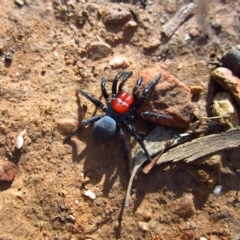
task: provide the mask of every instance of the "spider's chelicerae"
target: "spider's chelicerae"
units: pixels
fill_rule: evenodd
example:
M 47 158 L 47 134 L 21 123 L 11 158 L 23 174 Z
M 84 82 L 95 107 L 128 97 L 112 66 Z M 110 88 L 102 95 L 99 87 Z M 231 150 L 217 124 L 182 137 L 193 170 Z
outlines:
M 119 132 L 119 136 L 123 150 L 124 157 L 127 157 L 127 151 L 124 138 L 124 133 L 123 128 L 125 128 L 138 142 L 141 146 L 147 156 L 148 160 L 152 160 L 144 144 L 143 140 L 131 124 L 131 120 L 138 118 L 143 118 L 147 116 L 161 117 L 166 118 L 170 118 L 172 117 L 147 111 L 137 115 L 137 110 L 141 105 L 147 96 L 159 81 L 162 78 L 160 73 L 156 78 L 152 80 L 148 87 L 144 90 L 141 96 L 137 100 L 136 93 L 141 84 L 142 84 L 143 78 L 141 77 L 138 79 L 136 84 L 133 89 L 131 94 L 123 91 L 122 89 L 125 83 L 132 74 L 132 72 L 122 71 L 115 76 L 113 81 L 112 88 L 112 93 L 111 98 L 106 90 L 105 85 L 106 81 L 105 77 L 102 77 L 101 86 L 102 94 L 106 101 L 106 106 L 97 99 L 92 96 L 87 92 L 82 90 L 78 91 L 94 104 L 98 107 L 101 108 L 104 114 L 99 116 L 95 116 L 84 121 L 78 126 L 76 130 L 69 134 L 64 140 L 65 143 L 68 140 L 74 135 L 80 131 L 86 126 L 94 122 L 93 130 L 93 134 L 98 138 L 103 141 L 107 141 L 111 139 L 115 133 L 118 128 Z M 118 86 L 118 92 L 117 89 L 117 85 L 118 81 L 122 76 L 122 80 Z

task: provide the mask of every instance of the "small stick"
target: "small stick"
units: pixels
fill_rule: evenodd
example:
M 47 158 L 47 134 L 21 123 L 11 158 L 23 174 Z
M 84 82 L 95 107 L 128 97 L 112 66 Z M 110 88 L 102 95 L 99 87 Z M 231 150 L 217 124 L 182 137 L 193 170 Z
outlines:
M 162 32 L 169 38 L 186 19 L 188 17 L 192 15 L 197 5 L 194 3 L 192 2 L 187 5 L 183 6 L 181 9 L 176 12 L 173 18 L 162 27 Z

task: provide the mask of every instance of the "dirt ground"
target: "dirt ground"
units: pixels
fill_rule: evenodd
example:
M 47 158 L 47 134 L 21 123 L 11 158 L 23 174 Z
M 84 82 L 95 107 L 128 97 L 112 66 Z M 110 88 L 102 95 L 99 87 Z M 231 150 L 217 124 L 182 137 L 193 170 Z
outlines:
M 168 40 L 161 36 L 161 29 L 188 0 L 150 1 L 100 1 L 85 0 L 67 1 L 27 0 L 21 7 L 21 1 L 2 0 L 0 11 L 0 106 L 1 113 L 0 126 L 0 162 L 13 162 L 16 170 L 16 176 L 12 182 L 0 182 L 0 240 L 19 239 L 146 239 L 157 240 L 183 239 L 240 240 L 240 147 L 214 154 L 205 158 L 206 164 L 169 163 L 157 166 L 147 175 L 140 173 L 134 183 L 130 206 L 124 209 L 124 200 L 129 178 L 128 163 L 123 160 L 119 140 L 117 135 L 109 142 L 103 143 L 92 136 L 92 127 L 87 127 L 68 144 L 63 144 L 63 139 L 80 121 L 101 113 L 94 105 L 81 96 L 77 98 L 75 93 L 77 89 L 84 89 L 102 101 L 100 85 L 102 75 L 108 79 L 107 90 L 111 90 L 111 81 L 122 68 L 112 69 L 109 63 L 115 56 L 122 55 L 127 59 L 128 69 L 134 72 L 128 85 L 132 87 L 142 69 L 158 65 L 182 81 L 188 86 L 199 85 L 203 87 L 202 94 L 193 97 L 194 113 L 199 116 L 211 116 L 212 100 L 219 87 L 214 80 L 210 78 L 211 67 L 206 63 L 226 45 L 236 46 L 239 42 L 240 24 L 240 2 L 231 0 L 195 1 L 197 8 L 193 16 L 189 17 Z M 138 24 L 124 29 L 120 18 L 114 25 L 106 24 L 104 12 L 123 7 Z M 141 120 L 134 125 L 139 133 L 148 134 L 156 125 Z M 89 49 L 94 42 L 108 44 L 105 51 L 100 57 Z M 20 150 L 14 148 L 13 141 L 17 134 L 25 128 L 24 143 Z M 209 181 L 197 180 L 193 173 L 205 172 Z M 212 191 L 216 185 L 222 185 L 222 194 L 216 197 Z M 136 147 L 136 142 L 127 135 L 128 149 Z M 83 194 L 88 189 L 97 195 L 94 200 Z

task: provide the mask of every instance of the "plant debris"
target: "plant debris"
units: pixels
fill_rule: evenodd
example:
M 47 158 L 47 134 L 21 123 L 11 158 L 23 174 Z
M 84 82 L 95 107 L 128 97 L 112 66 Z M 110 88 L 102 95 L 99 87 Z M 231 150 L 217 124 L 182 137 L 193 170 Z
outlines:
M 198 159 L 199 158 L 218 151 L 239 146 L 240 144 L 240 127 L 234 128 L 228 131 L 210 135 L 194 139 L 195 140 L 190 141 L 193 137 L 191 132 L 187 132 L 171 138 L 171 133 L 166 131 L 163 127 L 157 127 L 150 133 L 145 141 L 146 148 L 151 156 L 155 156 L 160 154 L 160 156 L 157 160 L 153 158 L 153 162 L 159 165 L 165 162 L 176 162 L 182 160 L 188 163 Z M 129 205 L 129 199 L 133 181 L 136 175 L 139 170 L 147 160 L 145 154 L 140 149 L 136 155 L 133 168 L 129 182 L 125 200 L 125 207 Z M 144 168 L 144 173 L 148 173 L 153 166 L 153 164 L 151 163 Z M 169 149 L 166 153 L 162 153 L 168 149 Z
M 196 8 L 196 4 L 192 2 L 187 5 L 183 6 L 182 8 L 177 11 L 173 18 L 162 27 L 162 31 L 168 38 L 172 36 L 173 34 L 177 29 L 187 18 L 187 17 L 191 16 Z

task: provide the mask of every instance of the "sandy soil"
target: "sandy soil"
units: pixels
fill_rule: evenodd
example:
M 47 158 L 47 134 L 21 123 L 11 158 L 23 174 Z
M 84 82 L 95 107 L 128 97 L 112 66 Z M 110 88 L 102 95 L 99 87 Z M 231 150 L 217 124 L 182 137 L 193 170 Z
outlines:
M 111 81 L 120 69 L 112 69 L 108 62 L 118 55 L 124 55 L 130 64 L 129 69 L 135 71 L 129 82 L 129 87 L 133 85 L 143 68 L 159 65 L 189 86 L 200 85 L 204 88 L 201 94 L 193 97 L 195 108 L 194 113 L 200 116 L 211 115 L 212 100 L 219 87 L 210 76 L 211 68 L 206 64 L 210 57 L 219 53 L 223 46 L 239 44 L 240 23 L 239 19 L 240 1 L 195 1 L 197 8 L 195 14 L 182 24 L 170 39 L 166 41 L 161 35 L 161 27 L 172 18 L 175 12 L 189 1 L 159 1 L 60 1 L 28 0 L 22 7 L 10 0 L 2 0 L 0 11 L 0 90 L 1 111 L 0 128 L 0 162 L 13 162 L 16 169 L 16 175 L 13 182 L 0 182 L 0 239 L 154 239 L 209 239 L 213 240 L 228 239 L 240 239 L 240 160 L 240 147 L 209 156 L 197 164 L 175 163 L 157 166 L 147 175 L 140 173 L 135 181 L 131 197 L 130 207 L 124 209 L 123 204 L 129 177 L 127 162 L 123 160 L 119 140 L 117 134 L 110 142 L 102 143 L 92 135 L 91 125 L 74 138 L 70 144 L 62 144 L 63 138 L 82 120 L 101 113 L 92 104 L 82 97 L 78 99 L 75 93 L 77 89 L 85 89 L 97 98 L 103 101 L 100 89 L 101 76 L 105 76 L 110 81 L 106 89 L 111 90 Z M 138 21 L 138 26 L 124 29 L 120 19 L 115 26 L 104 24 L 104 12 L 119 7 L 131 12 L 132 18 Z M 89 48 L 94 42 L 107 43 L 105 56 L 96 57 L 96 53 L 89 54 Z M 139 133 L 147 134 L 156 126 L 150 122 L 137 121 L 135 126 Z M 24 146 L 19 150 L 14 149 L 13 142 L 17 134 L 26 128 Z M 222 185 L 222 194 L 217 197 L 213 195 L 213 190 L 216 185 Z M 82 193 L 89 189 L 97 195 L 94 201 Z M 128 147 L 133 148 L 138 144 L 127 135 Z M 8 55 L 13 58 L 10 62 L 5 59 Z

